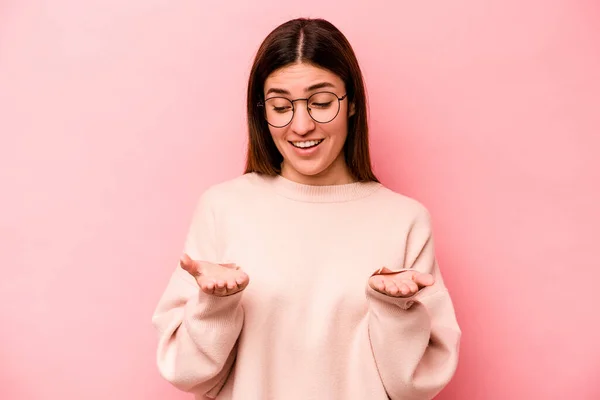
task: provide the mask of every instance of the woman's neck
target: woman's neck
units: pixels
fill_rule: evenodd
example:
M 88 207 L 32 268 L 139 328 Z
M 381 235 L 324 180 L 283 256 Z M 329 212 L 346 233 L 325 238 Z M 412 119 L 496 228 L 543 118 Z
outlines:
M 303 174 L 292 167 L 287 165 L 284 160 L 281 169 L 281 175 L 287 179 L 305 185 L 322 186 L 341 185 L 355 182 L 356 181 L 352 176 L 343 158 L 335 160 L 329 167 L 317 174 L 311 175 Z

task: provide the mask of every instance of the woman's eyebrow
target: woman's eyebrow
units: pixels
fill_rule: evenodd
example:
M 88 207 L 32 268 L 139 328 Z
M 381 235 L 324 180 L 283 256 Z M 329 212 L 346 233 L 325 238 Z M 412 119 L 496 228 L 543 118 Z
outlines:
M 271 93 L 282 94 L 286 95 L 290 95 L 290 92 L 284 89 L 278 88 L 271 88 L 267 91 L 266 95 L 270 94 Z
M 336 86 L 329 82 L 321 82 L 312 85 L 306 88 L 304 92 L 309 92 L 317 89 L 326 88 L 333 88 Z M 286 95 L 290 95 L 290 92 L 287 90 L 279 88 L 269 88 L 265 95 L 269 95 L 271 93 Z
M 336 86 L 329 82 L 319 82 L 321 83 L 314 84 L 305 89 L 306 92 L 312 91 L 317 89 L 326 88 L 333 88 Z

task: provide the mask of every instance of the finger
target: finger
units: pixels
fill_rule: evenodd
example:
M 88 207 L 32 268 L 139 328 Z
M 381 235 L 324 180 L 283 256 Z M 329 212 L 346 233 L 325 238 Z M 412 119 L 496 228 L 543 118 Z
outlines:
M 407 295 L 409 291 L 408 287 L 404 284 L 403 283 L 399 283 L 395 285 L 398 289 L 398 295 L 402 296 L 406 296 Z
M 385 292 L 385 282 L 383 278 L 377 277 L 379 278 L 376 278 L 372 279 L 372 288 L 381 292 Z
M 407 296 L 408 297 L 415 295 L 417 292 L 418 294 L 419 289 L 418 285 L 417 285 L 413 282 L 407 282 L 406 285 L 408 291 Z
M 243 290 L 243 289 L 236 285 L 236 287 L 230 290 L 228 288 L 227 293 L 227 295 L 232 295 L 239 292 Z
M 212 289 L 216 287 L 216 280 L 214 279 L 203 276 L 202 276 L 198 278 L 199 283 L 203 284 Z
M 190 256 L 186 253 L 183 253 L 181 257 L 181 261 L 185 263 L 192 263 L 193 261 Z
M 419 285 L 411 281 L 410 287 L 412 295 L 418 293 L 421 288 L 421 287 L 417 286 Z
M 205 285 L 204 287 L 201 287 L 201 289 L 204 293 L 212 295 L 213 293 L 214 295 L 214 287 L 210 288 L 209 287 Z
M 412 281 L 413 280 L 407 281 L 409 280 L 404 280 L 403 283 L 407 288 L 409 293 L 412 294 L 413 294 L 419 291 L 419 287 L 416 282 Z
M 208 290 L 212 293 L 213 293 L 216 287 L 216 284 L 214 280 L 209 280 L 206 285 Z
M 197 271 L 196 264 L 187 254 L 185 254 L 181 256 L 180 260 L 180 264 L 183 269 L 192 274 L 196 271 Z
M 419 287 L 424 287 L 433 285 L 434 281 L 435 281 L 432 275 L 428 273 L 418 273 L 414 276 L 413 281 L 417 283 Z
M 226 288 L 227 284 L 225 280 L 221 279 L 219 279 L 215 281 L 215 293 L 221 294 L 226 292 Z
M 379 277 L 373 277 L 369 279 L 369 284 L 371 288 L 382 293 L 385 293 L 385 283 L 383 279 Z
M 236 277 L 236 282 L 238 285 L 239 286 L 247 284 L 249 279 L 248 280 L 248 275 L 244 273 L 243 273 Z
M 227 285 L 226 287 L 228 292 L 235 290 L 237 290 L 238 286 L 236 281 L 233 279 L 231 279 L 227 281 Z
M 393 296 L 397 296 L 399 293 L 400 292 L 399 289 L 393 281 L 389 281 L 385 283 L 385 291 L 389 294 Z
M 247 280 L 242 283 L 243 284 L 238 284 L 238 286 L 239 290 L 243 290 L 248 287 L 249 281 L 250 280 Z
M 208 294 L 214 294 L 215 284 L 213 280 L 205 279 L 203 279 L 199 281 L 199 285 L 202 291 Z
M 218 283 L 217 281 L 217 285 L 216 285 L 214 290 L 214 294 L 219 296 L 223 296 L 227 294 L 227 290 L 226 286 L 219 287 Z
M 398 289 L 398 296 L 406 296 L 409 292 L 410 291 L 406 284 L 401 281 L 399 282 L 395 282 L 396 286 Z

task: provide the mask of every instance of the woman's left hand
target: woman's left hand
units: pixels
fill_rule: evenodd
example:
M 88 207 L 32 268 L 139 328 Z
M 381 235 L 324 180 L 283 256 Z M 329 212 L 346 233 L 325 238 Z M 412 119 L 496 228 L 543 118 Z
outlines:
M 433 285 L 434 279 L 432 275 L 428 273 L 423 273 L 413 270 L 403 271 L 396 273 L 389 273 L 392 271 L 384 267 L 380 270 L 380 274 L 369 277 L 369 284 L 371 288 L 383 294 L 394 297 L 409 297 L 414 295 L 422 288 Z

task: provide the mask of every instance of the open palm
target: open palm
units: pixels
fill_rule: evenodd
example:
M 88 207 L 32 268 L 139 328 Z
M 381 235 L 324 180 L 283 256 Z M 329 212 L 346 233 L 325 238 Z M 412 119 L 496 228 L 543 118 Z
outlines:
M 432 275 L 428 273 L 423 273 L 413 270 L 403 271 L 395 273 L 385 267 L 380 270 L 380 273 L 369 278 L 369 283 L 370 287 L 379 292 L 394 297 L 409 297 L 415 294 L 422 288 L 433 285 L 434 279 Z
M 226 296 L 234 294 L 245 289 L 249 282 L 249 276 L 234 264 L 216 264 L 204 261 L 192 260 L 187 254 L 183 254 L 180 260 L 181 267 L 189 273 L 196 279 L 199 286 L 203 292 L 218 296 Z

